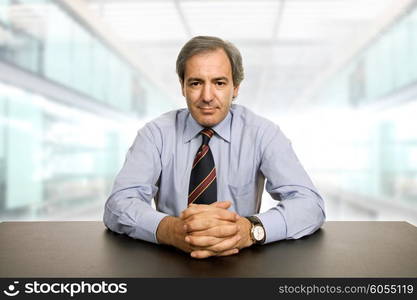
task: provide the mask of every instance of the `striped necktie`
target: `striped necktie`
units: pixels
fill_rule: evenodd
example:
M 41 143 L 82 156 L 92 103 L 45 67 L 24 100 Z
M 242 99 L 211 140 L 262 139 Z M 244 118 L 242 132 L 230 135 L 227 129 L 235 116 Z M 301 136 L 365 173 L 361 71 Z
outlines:
M 214 131 L 210 128 L 206 128 L 201 131 L 202 139 L 202 143 L 194 159 L 191 172 L 189 189 L 188 204 L 192 203 L 199 204 L 209 204 L 217 201 L 216 170 L 213 157 L 210 148 L 208 144 L 211 138 L 214 134 Z

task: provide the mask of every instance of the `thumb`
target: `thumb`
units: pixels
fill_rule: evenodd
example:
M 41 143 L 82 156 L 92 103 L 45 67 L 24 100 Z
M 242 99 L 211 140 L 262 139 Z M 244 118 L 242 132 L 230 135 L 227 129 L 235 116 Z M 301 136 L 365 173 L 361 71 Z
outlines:
M 215 202 L 209 205 L 214 206 L 218 208 L 228 209 L 231 205 L 231 201 L 218 201 L 220 202 Z

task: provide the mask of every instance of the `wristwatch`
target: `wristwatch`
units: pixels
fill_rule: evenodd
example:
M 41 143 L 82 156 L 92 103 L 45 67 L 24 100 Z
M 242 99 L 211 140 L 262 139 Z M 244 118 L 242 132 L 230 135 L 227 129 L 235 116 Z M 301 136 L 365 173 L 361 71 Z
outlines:
M 262 223 L 261 222 L 258 217 L 252 216 L 248 216 L 250 217 L 245 217 L 251 222 L 252 226 L 250 232 L 251 237 L 253 242 L 257 244 L 263 244 L 266 238 L 266 235 L 265 230 Z

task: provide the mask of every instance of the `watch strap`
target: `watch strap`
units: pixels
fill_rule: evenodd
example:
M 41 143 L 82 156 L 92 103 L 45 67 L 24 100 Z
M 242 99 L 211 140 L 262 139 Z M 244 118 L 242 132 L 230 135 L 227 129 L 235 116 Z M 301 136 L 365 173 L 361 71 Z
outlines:
M 254 225 L 258 225 L 258 224 L 262 226 L 263 228 L 263 225 L 261 221 L 260 221 L 258 217 L 254 216 L 247 216 L 249 217 L 245 217 Z
M 253 241 L 257 244 L 262 244 L 264 243 L 266 238 L 266 234 L 265 229 L 262 223 L 258 217 L 254 216 L 250 216 L 246 217 L 251 223 L 252 224 L 251 233 L 250 232 Z M 260 241 L 256 240 L 252 235 L 252 230 L 254 226 L 258 226 L 257 225 L 262 227 L 264 231 L 264 238 Z

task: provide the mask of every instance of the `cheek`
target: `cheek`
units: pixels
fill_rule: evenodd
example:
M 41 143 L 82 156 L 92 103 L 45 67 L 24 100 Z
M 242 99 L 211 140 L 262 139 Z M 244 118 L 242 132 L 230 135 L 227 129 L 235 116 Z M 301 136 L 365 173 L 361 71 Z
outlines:
M 233 89 L 229 89 L 221 91 L 221 96 L 219 95 L 223 101 L 223 102 L 227 102 L 231 101 L 231 100 L 233 96 Z
M 227 109 L 231 105 L 233 98 L 233 93 L 230 93 L 229 91 L 224 93 L 217 99 L 220 99 L 221 105 L 223 109 Z
M 199 98 L 199 92 L 194 90 L 190 90 L 186 91 L 186 97 L 188 100 L 188 101 L 192 102 L 196 102 Z

